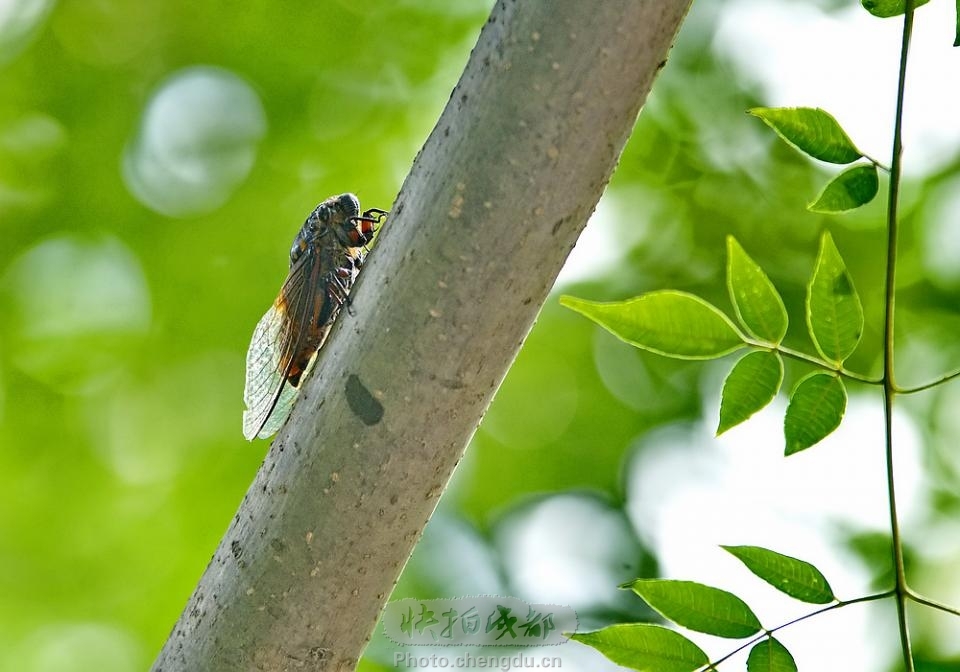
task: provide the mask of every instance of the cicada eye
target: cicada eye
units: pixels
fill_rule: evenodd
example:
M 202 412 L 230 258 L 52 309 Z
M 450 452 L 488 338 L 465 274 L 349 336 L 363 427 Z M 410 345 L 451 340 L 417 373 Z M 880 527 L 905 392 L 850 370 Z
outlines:
M 360 210 L 359 202 L 356 196 L 350 193 L 345 193 L 337 198 L 337 203 L 338 207 L 346 219 L 357 216 L 359 214 Z
M 319 204 L 312 214 L 316 217 L 310 217 L 310 221 L 313 222 L 314 228 L 316 228 L 318 222 L 325 223 L 329 221 L 330 215 L 330 208 L 325 204 Z

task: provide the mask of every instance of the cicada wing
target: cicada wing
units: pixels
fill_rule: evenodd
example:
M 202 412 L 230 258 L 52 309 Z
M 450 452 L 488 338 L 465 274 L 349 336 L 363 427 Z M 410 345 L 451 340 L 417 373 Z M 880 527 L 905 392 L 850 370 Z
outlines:
M 273 409 L 262 423 L 258 418 L 255 424 L 252 420 L 248 427 L 248 415 L 252 415 L 248 411 L 244 413 L 244 432 L 249 441 L 255 438 L 267 439 L 277 433 L 287 419 L 299 394 L 299 389 L 286 382 L 282 385 L 281 390 Z M 247 436 L 248 432 L 252 434 L 259 425 L 261 427 L 256 436 Z
M 290 414 L 294 404 L 299 396 L 300 388 L 287 382 L 282 387 L 274 407 L 257 435 L 257 438 L 268 438 L 278 432 Z M 310 373 L 317 359 L 316 351 L 304 369 L 301 380 L 305 379 Z M 329 332 L 329 327 L 324 331 Z
M 247 355 L 244 397 L 246 408 L 243 415 L 243 428 L 245 439 L 267 438 L 277 431 L 288 415 L 298 392 L 297 388 L 287 382 L 294 358 L 308 337 L 317 283 L 315 276 L 318 265 L 313 254 L 307 254 L 300 258 L 291 269 L 278 298 L 257 324 Z
M 251 440 L 262 436 L 263 431 L 271 417 L 275 415 L 285 387 L 293 387 L 286 384 L 285 372 L 288 365 L 284 362 L 285 345 L 284 334 L 289 332 L 289 317 L 275 303 L 259 321 L 253 335 L 247 355 L 244 400 L 246 408 L 243 414 L 243 430 L 245 438 Z

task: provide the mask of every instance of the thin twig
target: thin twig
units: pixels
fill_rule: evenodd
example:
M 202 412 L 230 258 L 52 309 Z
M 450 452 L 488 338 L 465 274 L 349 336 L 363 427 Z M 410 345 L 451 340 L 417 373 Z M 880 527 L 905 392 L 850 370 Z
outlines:
M 906 388 L 902 388 L 898 386 L 895 387 L 895 392 L 899 394 L 912 394 L 933 388 L 956 378 L 960 376 L 960 367 L 958 369 L 942 375 L 934 380 L 918 386 Z
M 890 167 L 887 166 L 869 155 L 864 153 L 862 156 L 872 163 L 879 169 L 889 174 L 891 171 Z
M 839 601 L 789 621 L 769 630 L 765 630 L 760 634 L 754 637 L 719 659 L 699 669 L 704 670 L 711 670 L 740 652 L 762 640 L 771 636 L 776 632 L 813 617 L 824 613 L 855 604 L 889 598 L 896 594 L 895 588 L 881 593 L 873 594 L 845 601 Z
M 914 0 L 906 0 L 901 48 L 887 215 L 888 230 L 885 281 L 885 309 L 883 339 L 884 349 L 884 367 L 883 382 L 886 474 L 893 561 L 895 572 L 895 587 L 898 622 L 904 666 L 907 672 L 914 672 L 914 667 L 906 610 L 907 588 L 902 541 L 897 510 L 894 469 L 893 427 L 893 404 L 896 393 L 894 358 L 895 299 L 898 227 L 898 201 L 902 170 L 902 127 L 907 64 L 913 21 Z
M 802 352 L 788 348 L 782 345 L 745 338 L 744 342 L 753 347 L 761 348 L 777 352 L 786 357 L 811 364 L 817 367 L 837 374 L 846 378 L 867 384 L 878 385 L 882 384 L 882 378 L 871 377 L 858 373 L 850 371 L 841 366 Z
M 937 610 L 957 616 L 960 616 L 960 609 L 925 597 L 917 593 L 911 589 L 907 588 L 906 593 L 907 597 L 917 603 Z

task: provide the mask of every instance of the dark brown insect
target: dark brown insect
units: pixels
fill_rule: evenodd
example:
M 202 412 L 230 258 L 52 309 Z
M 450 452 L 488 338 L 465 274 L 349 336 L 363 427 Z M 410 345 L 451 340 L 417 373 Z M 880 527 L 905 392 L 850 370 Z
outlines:
M 358 198 L 348 193 L 326 199 L 313 210 L 295 238 L 291 248 L 289 273 L 276 300 L 256 326 L 247 355 L 244 397 L 243 432 L 246 439 L 266 438 L 274 434 L 285 421 L 299 392 L 300 382 L 311 367 L 341 309 L 350 304 L 349 294 L 363 263 L 366 252 L 378 225 L 387 213 L 379 209 L 368 209 L 361 214 Z

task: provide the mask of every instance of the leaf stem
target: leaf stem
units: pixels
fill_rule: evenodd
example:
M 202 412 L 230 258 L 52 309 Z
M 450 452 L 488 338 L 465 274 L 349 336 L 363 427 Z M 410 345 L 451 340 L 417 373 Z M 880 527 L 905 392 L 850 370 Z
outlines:
M 871 156 L 864 153 L 863 157 L 872 163 L 879 169 L 889 174 L 892 169 Z
M 776 632 L 808 619 L 830 611 L 855 604 L 889 598 L 896 594 L 896 589 L 891 589 L 880 593 L 872 594 L 844 601 L 838 601 L 794 619 L 768 630 L 764 630 L 761 634 L 755 636 L 729 653 L 699 669 L 704 670 L 711 670 L 745 649 L 770 636 Z
M 923 384 L 918 386 L 906 388 L 895 386 L 895 391 L 899 394 L 912 394 L 938 386 L 955 378 L 960 377 L 960 367 L 958 369 L 942 375 L 932 381 Z
M 847 370 L 841 366 L 802 352 L 788 348 L 783 345 L 744 338 L 744 342 L 750 346 L 775 351 L 786 357 L 812 364 L 820 368 L 837 374 L 844 377 L 867 384 L 881 385 L 884 379 L 871 377 Z
M 957 616 L 960 616 L 960 609 L 925 597 L 915 592 L 907 587 L 906 592 L 907 597 L 917 603 L 937 610 Z
M 902 168 L 902 129 L 907 63 L 914 16 L 914 0 L 906 0 L 902 36 L 889 188 L 887 215 L 887 252 L 885 278 L 885 307 L 883 337 L 884 352 L 883 359 L 883 386 L 886 474 L 893 561 L 895 573 L 895 595 L 903 661 L 907 672 L 915 672 L 907 620 L 906 603 L 909 593 L 906 580 L 902 541 L 897 510 L 894 470 L 894 456 L 892 428 L 893 404 L 897 389 L 895 381 L 894 352 L 895 300 L 898 229 L 898 205 Z

